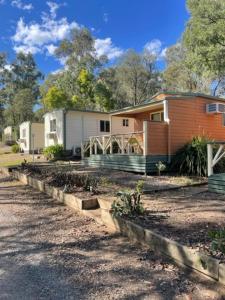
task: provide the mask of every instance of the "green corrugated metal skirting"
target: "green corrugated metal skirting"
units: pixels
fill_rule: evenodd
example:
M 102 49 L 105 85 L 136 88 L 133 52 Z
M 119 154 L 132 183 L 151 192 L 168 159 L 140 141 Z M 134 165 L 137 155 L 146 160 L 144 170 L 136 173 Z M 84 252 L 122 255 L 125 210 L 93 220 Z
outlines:
M 220 173 L 222 174 L 217 174 L 211 175 L 208 179 L 208 188 L 210 192 L 213 192 L 225 194 L 225 173 Z
M 100 167 L 114 169 L 118 170 L 135 172 L 142 173 L 148 173 L 155 172 L 156 168 L 155 164 L 160 161 L 164 162 L 166 163 L 168 159 L 167 155 L 150 155 L 146 156 L 140 155 L 117 155 L 119 154 L 113 155 L 108 154 L 106 155 L 92 155 L 91 157 L 83 159 L 83 164 L 89 166 Z

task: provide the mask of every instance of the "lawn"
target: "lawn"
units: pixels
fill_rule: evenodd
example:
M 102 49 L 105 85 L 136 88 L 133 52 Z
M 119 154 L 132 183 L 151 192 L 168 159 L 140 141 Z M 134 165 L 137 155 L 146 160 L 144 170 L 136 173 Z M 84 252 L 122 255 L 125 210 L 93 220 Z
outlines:
M 0 145 L 0 167 L 8 167 L 12 166 L 19 165 L 26 160 L 27 162 L 31 162 L 33 159 L 32 155 L 27 154 L 17 153 L 16 154 L 11 152 L 11 147 L 5 146 L 4 147 L 1 143 Z M 37 159 L 37 156 L 35 156 L 35 161 L 40 161 L 40 159 Z

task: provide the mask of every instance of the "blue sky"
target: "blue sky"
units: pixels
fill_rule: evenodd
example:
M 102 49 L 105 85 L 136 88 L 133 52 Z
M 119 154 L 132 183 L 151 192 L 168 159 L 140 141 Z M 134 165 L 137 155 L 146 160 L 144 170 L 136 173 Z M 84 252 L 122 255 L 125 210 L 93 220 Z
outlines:
M 16 52 L 22 50 L 26 52 L 31 51 L 34 55 L 39 68 L 44 74 L 54 72 L 62 67 L 62 63 L 55 58 L 53 52 L 62 39 L 68 36 L 69 32 L 72 28 L 84 26 L 91 30 L 96 39 L 96 44 L 97 53 L 108 55 L 112 63 L 125 51 L 131 47 L 140 52 L 146 47 L 152 52 L 157 53 L 159 60 L 159 65 L 163 66 L 163 56 L 167 47 L 177 42 L 183 31 L 188 18 L 188 13 L 185 6 L 185 0 L 85 0 L 46 1 L 42 0 L 0 0 L 0 51 L 6 51 L 12 60 Z

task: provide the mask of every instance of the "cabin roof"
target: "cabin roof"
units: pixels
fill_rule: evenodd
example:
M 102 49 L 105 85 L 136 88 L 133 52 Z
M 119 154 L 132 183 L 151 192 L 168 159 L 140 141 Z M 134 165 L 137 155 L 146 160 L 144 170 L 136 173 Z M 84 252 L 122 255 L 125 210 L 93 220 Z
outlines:
M 127 107 L 117 110 L 111 111 L 111 115 L 118 115 L 122 113 L 133 112 L 141 112 L 145 110 L 145 109 L 149 107 L 153 107 L 161 104 L 162 105 L 164 100 L 176 100 L 180 99 L 185 100 L 190 100 L 197 97 L 200 97 L 217 101 L 221 101 L 225 102 L 225 99 L 218 97 L 208 95 L 200 93 L 182 93 L 167 91 L 161 91 L 152 96 L 152 98 L 143 102 L 143 103 L 136 105 Z M 157 98 L 161 95 L 164 96 L 162 99 Z

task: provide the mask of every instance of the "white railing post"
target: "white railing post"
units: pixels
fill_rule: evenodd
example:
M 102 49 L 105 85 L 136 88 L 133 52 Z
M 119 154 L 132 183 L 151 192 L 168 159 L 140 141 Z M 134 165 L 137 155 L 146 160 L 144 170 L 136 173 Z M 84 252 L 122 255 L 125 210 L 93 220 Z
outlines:
M 82 141 L 81 143 L 81 159 L 85 158 L 84 157 L 84 145 Z
M 103 135 L 102 140 L 103 154 L 106 154 L 105 139 L 105 135 L 104 137 Z
M 91 156 L 93 154 L 93 150 L 92 145 L 93 147 L 92 142 L 92 138 L 90 138 L 90 154 Z
M 143 155 L 147 155 L 148 153 L 148 121 L 143 121 Z
M 113 149 L 112 136 L 110 136 L 110 154 L 113 154 Z
M 97 142 L 95 140 L 94 147 L 94 154 L 97 155 Z
M 208 176 L 214 175 L 213 174 L 213 149 L 212 144 L 207 144 L 207 155 L 208 171 Z
M 122 135 L 121 140 L 121 153 L 124 154 L 125 153 L 124 148 L 124 135 Z

